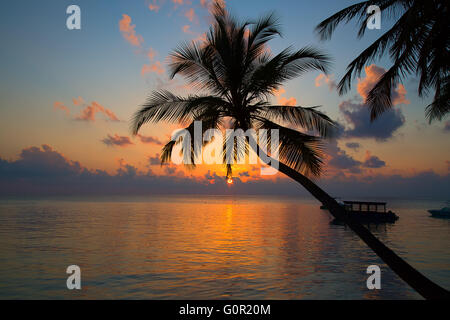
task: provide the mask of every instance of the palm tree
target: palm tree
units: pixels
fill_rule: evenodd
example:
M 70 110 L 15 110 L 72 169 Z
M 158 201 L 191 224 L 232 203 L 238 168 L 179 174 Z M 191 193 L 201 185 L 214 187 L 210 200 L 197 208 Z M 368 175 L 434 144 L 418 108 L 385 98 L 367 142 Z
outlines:
M 419 76 L 418 93 L 420 97 L 429 95 L 430 90 L 434 90 L 434 99 L 426 108 L 426 115 L 430 123 L 435 119 L 441 120 L 450 110 L 450 41 L 449 4 L 448 0 L 370 0 L 352 5 L 338 12 L 320 23 L 316 29 L 322 40 L 330 39 L 337 26 L 342 22 L 348 22 L 353 19 L 357 19 L 359 23 L 358 37 L 361 38 L 365 33 L 368 6 L 377 5 L 383 14 L 396 20 L 393 26 L 374 42 L 349 64 L 345 74 L 338 84 L 338 91 L 341 95 L 347 92 L 351 87 L 352 78 L 360 74 L 365 65 L 384 55 L 386 49 L 389 49 L 389 54 L 393 64 L 367 95 L 366 104 L 370 107 L 372 120 L 388 109 L 392 107 L 391 93 L 394 86 L 408 75 L 415 74 Z
M 209 94 L 180 97 L 166 91 L 156 91 L 148 99 L 141 109 L 136 112 L 132 124 L 133 134 L 137 134 L 143 124 L 154 122 L 165 121 L 184 124 L 188 132 L 194 135 L 194 121 L 202 121 L 202 130 L 230 128 L 246 130 L 250 128 L 263 129 L 277 129 L 279 133 L 279 171 L 292 178 L 306 188 L 312 195 L 329 208 L 332 215 L 343 220 L 396 272 L 421 294 L 428 298 L 435 298 L 441 296 L 447 292 L 420 274 L 383 244 L 359 223 L 348 219 L 344 209 L 330 196 L 315 184 L 307 175 L 318 176 L 321 171 L 323 160 L 323 139 L 331 135 L 335 126 L 332 120 L 314 107 L 272 105 L 267 101 L 284 82 L 311 70 L 327 71 L 330 59 L 326 55 L 311 47 L 307 47 L 296 51 L 289 48 L 274 56 L 267 50 L 267 42 L 280 34 L 279 25 L 273 14 L 264 17 L 255 22 L 238 22 L 220 5 L 216 4 L 213 11 L 214 23 L 210 29 L 205 42 L 200 45 L 194 42 L 182 44 L 171 55 L 170 69 L 172 78 L 179 74 L 184 76 L 192 85 Z M 170 159 L 175 146 L 181 141 L 176 139 L 164 146 L 161 156 L 161 161 L 166 162 Z M 193 159 L 197 156 L 194 141 L 189 145 L 181 148 Z M 234 158 L 248 153 L 248 139 L 246 144 L 238 146 L 235 150 Z M 231 175 L 231 165 L 227 164 L 227 176 Z M 301 132 L 291 127 L 302 127 L 306 132 Z M 260 155 L 269 156 L 257 146 Z

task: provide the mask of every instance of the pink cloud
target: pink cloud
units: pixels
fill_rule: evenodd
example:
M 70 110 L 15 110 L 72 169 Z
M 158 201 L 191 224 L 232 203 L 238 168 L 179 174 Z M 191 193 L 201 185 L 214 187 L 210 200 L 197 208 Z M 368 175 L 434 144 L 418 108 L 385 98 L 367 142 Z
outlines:
M 128 42 L 134 46 L 136 46 L 140 47 L 143 42 L 143 40 L 142 36 L 136 34 L 135 29 L 135 25 L 131 25 L 131 17 L 126 14 L 123 14 L 123 18 L 119 21 L 119 30 L 121 31 L 122 35 Z
M 185 17 L 191 22 L 193 22 L 195 20 L 197 21 L 196 15 L 194 10 L 195 9 L 191 8 L 185 12 Z
M 161 6 L 164 1 L 162 0 L 153 0 L 148 6 L 149 10 L 151 11 L 158 12 L 161 7 Z
M 150 48 L 147 54 L 147 58 L 148 57 L 150 61 L 153 61 L 157 53 L 156 52 L 153 48 Z
M 56 101 L 55 101 L 53 106 L 55 110 L 60 110 L 65 111 L 68 116 L 70 113 L 70 111 L 62 102 Z
M 99 113 L 103 113 L 109 120 L 114 121 L 119 121 L 119 120 L 115 114 L 110 110 L 104 107 L 98 103 L 94 101 L 90 105 L 86 106 L 83 110 L 82 109 L 80 115 L 75 118 L 76 120 L 89 121 L 95 121 L 96 114 Z
M 79 98 L 73 98 L 72 101 L 75 106 L 80 106 L 84 104 L 85 103 L 82 97 L 77 97 Z
M 365 67 L 366 78 L 358 78 L 357 91 L 362 98 L 366 100 L 368 94 L 372 88 L 373 88 L 380 78 L 386 71 L 385 69 L 374 64 Z M 408 104 L 411 102 L 406 99 L 406 90 L 402 84 L 398 84 L 396 89 L 392 93 L 392 101 L 393 105 L 404 104 Z
M 182 28 L 183 32 L 189 34 L 193 34 L 193 33 L 190 29 L 190 25 L 184 25 Z
M 315 86 L 318 87 L 323 86 L 321 85 L 327 84 L 331 92 L 332 91 L 337 87 L 336 83 L 333 78 L 333 75 L 326 75 L 322 73 L 323 74 L 319 74 L 315 79 Z
M 206 42 L 207 38 L 206 40 L 206 33 L 203 33 L 197 36 L 197 37 L 192 40 L 195 42 Z
M 160 61 L 156 61 L 155 63 L 149 65 L 145 64 L 143 66 L 141 70 L 141 75 L 145 75 L 147 73 L 156 73 L 160 75 L 164 73 L 165 71 Z

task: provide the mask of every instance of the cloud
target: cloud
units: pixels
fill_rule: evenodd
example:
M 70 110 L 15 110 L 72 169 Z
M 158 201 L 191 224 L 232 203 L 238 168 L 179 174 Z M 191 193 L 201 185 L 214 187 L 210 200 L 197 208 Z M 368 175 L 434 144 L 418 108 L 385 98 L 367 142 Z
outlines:
M 315 86 L 318 87 L 323 86 L 321 85 L 327 84 L 329 88 L 330 91 L 332 91 L 336 89 L 337 87 L 337 85 L 334 79 L 333 80 L 333 75 L 326 75 L 322 73 L 323 74 L 319 74 L 315 79 Z
M 248 171 L 243 171 L 245 172 L 240 172 L 239 175 L 241 177 L 250 177 L 250 175 Z
M 108 119 L 112 121 L 119 121 L 119 120 L 115 114 L 110 110 L 104 107 L 97 102 L 93 101 L 92 103 L 81 110 L 80 115 L 78 115 L 75 119 L 75 120 L 86 121 L 95 121 L 96 119 L 96 115 L 97 113 L 101 113 L 105 115 L 107 119 Z
M 288 106 L 295 106 L 297 105 L 297 101 L 294 97 L 286 98 L 282 96 L 285 92 L 286 93 L 285 89 L 282 87 L 281 87 L 278 89 L 273 91 L 273 95 L 277 98 L 277 103 L 281 105 Z
M 387 166 L 385 165 L 387 164 L 376 156 L 372 156 L 369 151 L 366 151 L 366 155 L 364 163 L 362 164 L 364 167 L 371 168 L 379 168 Z
M 182 27 L 182 31 L 185 33 L 190 34 L 194 34 L 190 29 L 190 25 L 185 25 Z
M 195 12 L 193 8 L 191 8 L 184 13 L 186 14 L 184 14 L 187 19 L 191 22 L 198 21 L 197 17 L 196 16 Z
M 162 0 L 152 0 L 154 1 L 150 1 L 152 2 L 148 4 L 148 7 L 150 11 L 158 12 L 161 7 L 161 5 L 162 5 L 164 1 Z
M 79 98 L 73 98 L 72 101 L 75 106 L 80 106 L 85 104 L 84 99 L 81 97 L 77 97 Z
M 344 116 L 346 127 L 343 133 L 343 138 L 373 138 L 379 141 L 385 141 L 393 137 L 394 133 L 405 123 L 405 118 L 401 110 L 393 108 L 383 113 L 373 122 L 370 121 L 370 110 L 366 105 L 358 103 L 353 103 L 349 101 L 343 101 L 339 106 L 340 111 Z
M 148 57 L 150 61 L 153 61 L 155 57 L 157 54 L 157 53 L 154 49 L 150 47 L 147 53 L 147 57 Z
M 309 195 L 299 184 L 287 179 L 267 180 L 261 179 L 242 182 L 239 177 L 235 177 L 233 187 L 229 188 L 226 184 L 225 178 L 210 172 L 203 177 L 197 178 L 178 175 L 162 176 L 156 175 L 150 170 L 143 172 L 123 160 L 119 160 L 119 167 L 113 175 L 101 170 L 90 170 L 82 166 L 78 161 L 72 161 L 46 144 L 39 147 L 31 147 L 23 149 L 17 160 L 5 160 L 0 157 L 0 192 L 2 196 L 57 195 L 128 195 L 175 194 L 267 194 L 294 195 Z M 382 198 L 387 197 L 427 197 L 435 199 L 447 199 L 450 188 L 450 174 L 441 176 L 431 171 L 426 171 L 408 177 L 397 175 L 390 176 L 384 175 L 378 175 L 360 178 L 341 176 L 320 179 L 317 183 L 333 196 L 365 197 L 369 196 Z M 173 174 L 177 171 L 170 170 Z
M 141 70 L 141 75 L 143 76 L 147 73 L 155 73 L 159 75 L 163 74 L 165 71 L 160 61 L 156 61 L 155 63 L 151 64 L 144 64 Z
M 154 157 L 150 156 L 148 157 L 148 161 L 150 166 L 159 165 L 161 165 L 160 155 L 158 154 L 157 153 Z
M 369 92 L 373 88 L 380 78 L 386 71 L 385 69 L 374 64 L 366 67 L 365 68 L 366 77 L 358 79 L 357 87 L 357 91 L 363 99 L 365 101 Z M 406 99 L 406 90 L 402 84 L 398 84 L 396 89 L 392 93 L 392 101 L 393 105 L 406 104 L 410 104 L 410 101 Z
M 122 18 L 119 22 L 119 30 L 121 31 L 122 35 L 128 42 L 134 46 L 140 47 L 142 45 L 143 41 L 143 40 L 142 36 L 136 34 L 135 29 L 135 25 L 131 25 L 131 17 L 126 14 L 122 14 Z
M 138 134 L 137 136 L 140 140 L 140 141 L 145 144 L 149 144 L 162 145 L 163 144 L 158 138 L 150 136 L 145 136 Z
M 207 39 L 206 34 L 207 33 L 203 33 L 197 36 L 197 37 L 192 40 L 195 42 L 199 42 L 203 43 L 206 42 Z
M 55 101 L 53 105 L 54 109 L 56 110 L 60 110 L 65 111 L 68 116 L 70 113 L 70 112 L 69 108 L 65 106 L 62 102 L 56 101 Z
M 401 109 L 393 108 L 386 111 L 382 114 L 373 122 L 370 121 L 370 108 L 362 102 L 349 100 L 345 100 L 339 105 L 339 109 L 345 120 L 343 135 L 344 138 L 373 138 L 379 141 L 385 141 L 393 137 L 394 133 L 405 124 L 405 118 Z M 373 64 L 365 68 L 366 77 L 358 79 L 357 91 L 362 99 L 365 100 L 369 92 L 377 82 L 380 77 L 386 72 L 384 68 L 382 68 Z M 402 104 L 406 104 L 410 102 L 406 99 L 406 90 L 400 83 L 392 96 L 393 105 Z
M 297 104 L 297 100 L 293 97 L 288 98 L 280 97 L 278 100 L 278 101 L 281 105 L 288 106 L 296 106 Z
M 360 167 L 362 163 L 346 153 L 347 152 L 339 147 L 336 140 L 332 140 L 327 144 L 326 153 L 329 159 L 327 163 L 330 166 L 336 169 L 344 170 L 348 170 L 352 173 L 360 173 L 361 171 Z
M 348 142 L 347 144 L 346 142 L 346 147 L 352 149 L 357 150 L 362 146 L 359 143 L 355 142 Z
M 126 147 L 130 145 L 134 145 L 134 144 L 130 139 L 129 137 L 125 136 L 120 136 L 116 134 L 113 135 L 115 136 L 112 136 L 108 134 L 107 137 L 102 140 L 103 143 L 108 146 L 113 146 Z

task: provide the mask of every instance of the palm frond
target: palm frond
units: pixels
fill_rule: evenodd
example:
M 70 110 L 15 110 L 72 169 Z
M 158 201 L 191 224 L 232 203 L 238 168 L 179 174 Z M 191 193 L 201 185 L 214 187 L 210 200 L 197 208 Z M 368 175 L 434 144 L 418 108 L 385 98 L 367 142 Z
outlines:
M 307 176 L 311 175 L 318 176 L 321 174 L 321 169 L 323 164 L 324 150 L 324 145 L 321 138 L 302 133 L 293 129 L 287 128 L 266 119 L 262 119 L 257 125 L 261 129 L 274 129 L 278 130 L 279 138 L 279 157 L 282 162 L 299 172 Z M 268 136 L 270 141 L 270 133 Z
M 318 132 L 321 137 L 328 138 L 332 137 L 337 127 L 335 122 L 330 119 L 327 115 L 317 110 L 318 107 L 284 106 L 271 105 L 269 106 L 260 106 L 255 108 L 255 113 L 257 118 L 265 118 L 277 122 L 283 121 L 282 122 L 301 127 L 309 131 Z
M 252 74 L 246 88 L 246 92 L 250 93 L 250 101 L 261 96 L 268 97 L 286 81 L 293 79 L 308 71 L 316 70 L 327 73 L 331 60 L 327 55 L 312 47 L 305 47 L 293 53 L 291 48 L 287 48 L 266 62 L 257 67 Z
M 221 112 L 230 105 L 225 101 L 222 98 L 214 96 L 199 96 L 195 95 L 184 98 L 175 95 L 168 91 L 163 90 L 161 91 L 155 91 L 147 100 L 143 105 L 141 109 L 136 112 L 131 125 L 133 134 L 137 134 L 142 125 L 149 122 L 154 122 L 165 121 L 179 123 L 185 123 L 193 118 L 196 113 L 201 113 L 211 109 L 217 112 Z
M 319 35 L 322 40 L 326 40 L 330 39 L 337 26 L 342 22 L 347 23 L 355 17 L 358 16 L 360 17 L 366 14 L 367 7 L 372 3 L 378 1 L 365 1 L 350 6 L 346 8 L 341 10 L 323 21 L 317 26 L 315 30 Z

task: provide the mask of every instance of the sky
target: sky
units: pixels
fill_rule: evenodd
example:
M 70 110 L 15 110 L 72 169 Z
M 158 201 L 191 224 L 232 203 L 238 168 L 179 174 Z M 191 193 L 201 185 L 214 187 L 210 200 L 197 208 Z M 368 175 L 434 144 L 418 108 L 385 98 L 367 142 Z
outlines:
M 169 81 L 167 70 L 167 55 L 182 42 L 202 39 L 210 24 L 209 7 L 211 0 L 146 0 L 26 1 L 9 1 L 0 14 L 0 35 L 3 43 L 0 52 L 0 192 L 7 195 L 24 194 L 48 194 L 109 193 L 119 194 L 180 193 L 258 193 L 295 194 L 302 191 L 281 174 L 264 177 L 259 174 L 259 167 L 247 165 L 234 167 L 234 186 L 226 186 L 223 166 L 200 165 L 194 171 L 176 165 L 160 166 L 157 160 L 163 146 L 179 126 L 165 123 L 146 125 L 136 138 L 130 133 L 130 118 L 153 90 L 163 88 L 181 95 L 194 93 L 180 76 Z M 356 1 L 302 1 L 226 0 L 226 8 L 242 19 L 256 18 L 274 10 L 282 23 L 283 37 L 269 42 L 271 52 L 276 53 L 289 46 L 299 48 L 309 45 L 318 47 L 332 56 L 333 62 L 330 75 L 312 72 L 287 83 L 274 94 L 273 101 L 282 104 L 308 106 L 322 105 L 321 110 L 342 125 L 338 138 L 328 142 L 324 174 L 316 181 L 332 194 L 355 195 L 450 198 L 450 150 L 449 145 L 450 123 L 448 118 L 428 124 L 423 111 L 432 99 L 417 97 L 417 77 L 411 76 L 397 86 L 393 98 L 395 107 L 372 123 L 363 101 L 369 90 L 390 65 L 388 56 L 367 65 L 363 73 L 353 81 L 351 91 L 340 97 L 336 91 L 336 84 L 344 74 L 347 64 L 373 41 L 389 28 L 393 21 L 383 19 L 380 30 L 368 30 L 363 39 L 357 39 L 354 23 L 338 27 L 331 41 L 321 42 L 314 32 L 315 26 L 325 18 Z M 81 10 L 81 30 L 67 30 L 67 6 L 77 4 Z

